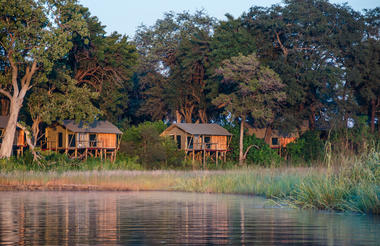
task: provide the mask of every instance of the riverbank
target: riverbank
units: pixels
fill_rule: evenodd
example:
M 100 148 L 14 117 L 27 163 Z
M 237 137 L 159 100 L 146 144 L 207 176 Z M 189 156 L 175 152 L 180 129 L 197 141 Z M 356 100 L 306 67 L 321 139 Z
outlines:
M 268 198 L 297 207 L 342 211 L 350 211 L 371 214 L 380 214 L 380 155 L 377 154 L 367 160 L 359 160 L 351 165 L 332 168 L 294 168 L 290 167 L 284 168 L 244 168 L 231 170 L 217 171 L 127 171 L 120 170 L 108 171 L 72 171 L 62 172 L 52 171 L 48 172 L 20 171 L 4 172 L 0 173 L 0 190 L 12 191 L 17 190 L 40 190 L 91 191 L 95 190 L 106 191 L 179 191 L 259 195 Z

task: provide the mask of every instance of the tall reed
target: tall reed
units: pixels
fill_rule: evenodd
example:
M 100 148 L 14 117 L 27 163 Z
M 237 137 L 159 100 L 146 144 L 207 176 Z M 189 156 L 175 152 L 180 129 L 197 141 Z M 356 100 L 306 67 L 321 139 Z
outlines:
M 380 214 L 380 153 L 373 152 L 369 156 L 349 158 L 343 157 L 332 160 L 334 164 L 330 168 L 322 167 L 299 167 L 261 168 L 257 167 L 226 170 L 204 171 L 136 171 L 111 170 L 73 171 L 50 171 L 46 172 L 34 171 L 20 171 L 0 172 L 0 189 L 34 189 L 37 185 L 38 189 L 52 189 L 57 190 L 69 185 L 72 189 L 113 190 L 156 190 L 204 192 L 261 195 L 296 207 L 345 211 L 352 211 L 362 213 Z

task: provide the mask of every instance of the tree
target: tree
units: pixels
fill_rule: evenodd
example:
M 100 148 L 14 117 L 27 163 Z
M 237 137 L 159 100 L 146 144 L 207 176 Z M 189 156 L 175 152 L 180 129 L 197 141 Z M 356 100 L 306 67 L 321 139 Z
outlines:
M 144 100 L 145 102 L 141 108 L 140 112 L 173 119 L 176 118 L 177 122 L 181 122 L 183 119 L 187 122 L 192 122 L 194 118 L 194 112 L 198 111 L 198 118 L 202 121 L 207 121 L 207 116 L 205 110 L 205 106 L 204 93 L 206 85 L 206 74 L 205 70 L 208 65 L 209 42 L 215 20 L 206 15 L 203 11 L 198 11 L 193 15 L 186 12 L 175 14 L 172 12 L 166 13 L 163 19 L 157 20 L 156 24 L 152 27 L 140 26 L 136 34 L 135 41 L 141 56 L 139 73 L 139 82 L 145 96 Z M 154 108 L 146 106 L 151 104 Z M 165 110 L 165 112 L 161 111 L 158 115 L 159 110 Z
M 363 32 L 363 39 L 350 49 L 350 51 L 347 64 L 349 64 L 348 68 L 348 83 L 355 89 L 357 101 L 368 110 L 370 117 L 371 132 L 375 133 L 375 119 L 380 108 L 380 8 L 376 8 L 371 10 L 366 10 L 364 17 L 365 26 Z M 378 130 L 380 135 L 380 125 L 378 122 Z
M 90 122 L 94 121 L 98 117 L 103 113 L 93 105 L 92 101 L 98 98 L 99 93 L 93 92 L 86 86 L 78 87 L 77 85 L 77 81 L 73 79 L 65 72 L 55 70 L 53 75 L 49 76 L 49 81 L 42 86 L 33 88 L 30 95 L 27 99 L 28 112 L 32 121 L 31 131 L 28 137 L 32 139 L 31 144 L 29 144 L 30 149 L 34 149 L 40 136 L 39 131 L 41 123 L 45 123 L 50 124 L 56 121 L 60 121 L 68 119 L 73 119 L 80 122 L 82 120 Z M 24 127 L 28 130 L 28 126 Z
M 257 53 L 265 64 L 269 66 L 278 74 L 286 85 L 287 101 L 282 110 L 282 127 L 289 122 L 287 128 L 295 128 L 307 119 L 310 124 L 310 128 L 315 128 L 317 119 L 323 121 L 336 115 L 345 115 L 348 107 L 347 102 L 354 100 L 345 101 L 341 99 L 349 95 L 348 83 L 344 83 L 347 51 L 361 36 L 360 20 L 358 14 L 345 5 L 335 5 L 323 0 L 286 0 L 283 5 L 274 5 L 269 8 L 252 7 L 247 14 L 242 15 L 242 23 L 256 39 L 256 43 L 261 45 L 257 47 Z M 339 110 L 336 106 L 330 110 L 331 100 L 335 105 L 339 105 Z
M 81 15 L 79 13 L 80 6 L 76 4 L 76 0 L 53 0 L 49 1 L 39 0 L 12 0 L 8 1 L 2 0 L 0 7 L 0 52 L 4 58 L 5 62 L 0 77 L 1 82 L 0 93 L 7 97 L 10 101 L 9 121 L 8 121 L 0 151 L 0 157 L 7 158 L 11 156 L 12 148 L 18 116 L 26 95 L 29 90 L 41 83 L 46 82 L 46 76 L 51 70 L 55 61 L 59 59 L 66 54 L 72 46 L 71 37 L 74 32 L 84 36 L 86 35 L 86 27 Z
M 136 48 L 132 43 L 128 41 L 128 37 L 114 32 L 107 36 L 104 27 L 95 16 L 91 16 L 87 8 L 82 8 L 81 12 L 84 17 L 89 32 L 88 36 L 75 35 L 73 39 L 73 46 L 64 61 L 72 70 L 72 76 L 77 82 L 78 86 L 87 85 L 94 91 L 99 93 L 99 97 L 95 101 L 96 105 L 103 111 L 106 119 L 116 123 L 123 120 L 128 106 L 128 92 L 131 88 L 131 78 L 133 74 L 138 57 Z
M 200 30 L 189 39 L 182 40 L 176 53 L 175 60 L 171 69 L 172 73 L 169 77 L 170 81 L 168 88 L 172 99 L 172 104 L 177 105 L 180 113 L 184 118 L 186 123 L 191 123 L 194 118 L 198 118 L 201 123 L 208 123 L 207 107 L 208 102 L 206 97 L 207 83 L 207 71 L 210 65 L 210 54 L 211 50 L 210 45 L 211 38 L 209 32 Z M 193 114 L 198 110 L 198 116 Z M 180 96 L 178 96 L 178 91 L 180 91 Z
M 255 54 L 246 56 L 240 55 L 227 60 L 223 61 L 221 67 L 216 70 L 216 74 L 222 76 L 224 83 L 229 84 L 234 87 L 230 94 L 221 94 L 212 102 L 219 107 L 224 107 L 226 114 L 232 117 L 240 119 L 240 132 L 239 155 L 239 164 L 243 165 L 245 157 L 252 146 L 248 147 L 244 152 L 243 146 L 244 130 L 244 124 L 248 115 L 257 120 L 259 119 L 268 120 L 274 118 L 274 108 L 284 101 L 286 96 L 283 90 L 285 86 L 281 81 L 279 77 L 274 71 L 267 67 L 262 66 Z

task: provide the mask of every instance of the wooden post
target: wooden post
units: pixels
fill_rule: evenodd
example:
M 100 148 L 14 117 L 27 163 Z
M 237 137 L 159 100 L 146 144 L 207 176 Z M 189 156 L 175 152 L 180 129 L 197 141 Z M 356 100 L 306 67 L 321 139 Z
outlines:
M 86 146 L 85 153 L 85 158 L 87 161 L 88 153 L 88 148 Z
M 78 150 L 77 152 L 77 147 L 75 147 L 75 155 L 74 153 L 75 158 L 77 158 Z
M 219 153 L 217 149 L 216 154 L 216 167 L 218 167 L 218 163 Z
M 206 146 L 204 141 L 205 139 L 203 135 L 202 139 L 203 138 L 202 142 L 203 154 L 203 167 L 205 170 L 206 164 Z
M 65 128 L 65 153 L 67 156 L 68 152 L 68 139 L 67 128 Z

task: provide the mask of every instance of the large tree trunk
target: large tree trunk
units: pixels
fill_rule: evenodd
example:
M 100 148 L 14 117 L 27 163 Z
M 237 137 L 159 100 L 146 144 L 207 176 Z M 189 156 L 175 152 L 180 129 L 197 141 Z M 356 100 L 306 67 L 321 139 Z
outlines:
M 37 69 L 37 63 L 35 59 L 30 67 L 28 66 L 26 67 L 24 76 L 21 79 L 21 89 L 19 88 L 18 81 L 18 69 L 17 65 L 11 56 L 9 56 L 9 60 L 12 70 L 12 79 L 13 95 L 8 91 L 0 87 L 0 93 L 7 97 L 10 101 L 10 106 L 9 119 L 7 125 L 5 129 L 4 137 L 1 145 L 0 154 L 0 158 L 8 158 L 12 155 L 12 151 L 14 139 L 19 112 L 22 106 L 24 98 L 27 92 L 30 88 L 31 79 Z
M 242 166 L 244 165 L 244 146 L 243 142 L 244 134 L 244 129 L 245 117 L 244 115 L 241 119 L 240 133 L 239 146 L 239 165 Z
M 190 105 L 192 106 L 188 106 L 181 109 L 182 115 L 184 116 L 185 122 L 186 123 L 192 123 L 192 116 L 194 108 L 194 105 Z
M 375 131 L 375 122 L 376 108 L 375 99 L 372 99 L 371 102 L 371 132 L 374 133 Z
M 36 143 L 33 143 L 32 139 L 36 139 L 38 137 L 34 136 L 31 136 L 31 134 L 29 130 L 24 126 L 18 123 L 17 122 L 17 126 L 22 129 L 25 133 L 26 141 L 29 147 L 29 149 L 33 155 L 33 161 L 37 161 L 40 165 L 39 159 L 40 161 L 41 157 L 35 150 Z
M 207 117 L 206 110 L 202 109 L 200 109 L 198 110 L 199 116 L 201 123 L 206 123 L 208 122 Z
M 12 152 L 14 140 L 16 130 L 16 126 L 18 118 L 18 115 L 22 105 L 23 99 L 16 98 L 11 100 L 10 105 L 10 112 L 9 119 L 7 125 L 5 129 L 4 137 L 1 146 L 0 153 L 0 157 L 4 157 L 9 158 L 12 154 Z
M 177 123 L 181 123 L 182 121 L 182 116 L 180 112 L 178 111 L 180 110 L 177 110 L 175 111 L 176 115 L 176 121 Z
M 9 112 L 10 102 L 8 98 L 2 98 L 0 99 L 1 103 L 1 115 L 3 116 L 7 116 Z
M 272 126 L 270 125 L 268 125 L 265 132 L 264 141 L 266 143 L 269 145 L 271 145 L 272 130 Z
M 309 115 L 309 122 L 310 130 L 315 130 L 315 113 L 312 109 L 312 111 Z
M 41 118 L 39 117 L 35 117 L 37 118 L 33 119 L 32 130 L 33 137 L 32 138 L 32 142 L 35 147 L 37 144 L 39 132 L 39 127 L 41 122 Z

